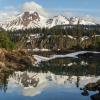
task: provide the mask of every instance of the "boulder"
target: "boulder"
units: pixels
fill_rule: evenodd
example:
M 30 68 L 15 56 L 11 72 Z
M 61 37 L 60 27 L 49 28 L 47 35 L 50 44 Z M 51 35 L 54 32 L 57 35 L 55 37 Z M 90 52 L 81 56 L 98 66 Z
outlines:
M 5 67 L 5 63 L 0 61 L 0 68 L 4 68 Z
M 87 90 L 92 91 L 96 91 L 96 83 L 88 83 L 87 86 L 86 84 L 84 88 Z
M 6 50 L 2 49 L 0 49 L 0 61 L 4 61 L 5 60 L 5 56 Z

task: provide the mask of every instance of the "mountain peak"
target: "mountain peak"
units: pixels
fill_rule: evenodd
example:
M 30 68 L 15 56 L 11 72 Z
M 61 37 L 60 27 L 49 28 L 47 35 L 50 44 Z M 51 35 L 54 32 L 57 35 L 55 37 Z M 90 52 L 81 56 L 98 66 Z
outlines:
M 37 28 L 41 28 L 46 27 L 50 28 L 57 25 L 67 25 L 69 24 L 74 25 L 78 24 L 78 20 L 79 22 L 79 24 L 86 25 L 96 25 L 94 22 L 84 18 L 73 17 L 69 18 L 66 17 L 61 15 L 55 16 L 51 18 L 47 18 L 43 16 L 42 16 L 37 12 L 30 11 L 32 12 L 26 11 L 28 12 L 24 12 L 16 16 L 11 17 L 8 21 L 5 22 L 7 23 L 1 23 L 1 24 L 0 26 L 5 29 L 8 30 L 17 30 L 22 29 Z
M 22 24 L 25 26 L 29 26 L 27 25 L 31 22 L 29 21 L 36 21 L 34 20 L 40 21 L 40 18 L 38 13 L 36 12 L 32 13 L 28 12 L 24 12 L 23 16 L 22 17 Z
M 41 16 L 36 12 L 30 12 L 26 11 L 28 12 L 24 12 L 16 16 L 9 19 L 9 21 L 7 21 L 7 22 L 3 24 L 3 28 L 7 30 L 14 30 L 23 29 L 30 28 L 34 28 L 42 26 L 41 24 L 41 20 L 42 22 L 43 18 L 46 19 L 42 16 Z
M 55 16 L 52 18 L 47 20 L 47 27 L 51 28 L 52 27 L 58 25 L 64 25 L 69 24 L 69 22 L 67 18 L 65 16 L 59 15 L 60 16 Z

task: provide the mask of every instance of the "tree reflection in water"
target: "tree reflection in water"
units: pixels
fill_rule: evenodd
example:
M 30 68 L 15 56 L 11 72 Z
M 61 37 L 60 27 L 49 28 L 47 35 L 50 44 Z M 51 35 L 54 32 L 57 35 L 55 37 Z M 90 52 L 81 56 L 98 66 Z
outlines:
M 76 87 L 80 88 L 80 76 L 87 76 L 85 77 L 93 75 L 96 76 L 100 76 L 100 59 L 96 60 L 95 59 L 81 58 L 77 59 L 71 58 L 62 58 L 60 59 L 56 59 L 49 61 L 45 62 L 41 62 L 39 65 L 39 67 L 34 67 L 27 70 L 28 69 L 24 70 L 28 72 L 32 71 L 30 72 L 41 73 L 46 73 L 50 72 L 54 74 L 55 75 L 68 76 L 67 80 L 66 81 L 64 81 L 65 84 L 66 82 L 67 81 L 71 83 L 72 83 L 73 77 L 71 76 L 75 76 L 76 78 L 76 82 L 75 80 Z M 32 87 L 37 87 L 40 80 L 38 77 L 32 76 L 30 77 L 25 71 L 21 76 L 17 76 L 17 80 L 20 81 L 21 79 L 21 84 L 25 87 L 34 86 Z M 11 76 L 15 77 L 17 75 L 11 74 L 15 72 L 9 72 L 5 71 L 7 72 L 1 72 L 0 75 L 0 90 L 6 92 L 8 83 L 8 78 Z M 87 89 L 84 89 L 84 91 L 83 96 L 85 92 L 85 95 L 88 95 L 88 93 Z M 49 77 L 46 77 L 50 80 L 48 81 L 52 81 L 53 80 Z M 92 95 L 91 98 L 93 98 Z M 93 100 L 95 100 L 94 98 Z
M 10 73 L 8 72 L 0 72 L 0 90 L 6 92 L 7 90 L 8 80 Z

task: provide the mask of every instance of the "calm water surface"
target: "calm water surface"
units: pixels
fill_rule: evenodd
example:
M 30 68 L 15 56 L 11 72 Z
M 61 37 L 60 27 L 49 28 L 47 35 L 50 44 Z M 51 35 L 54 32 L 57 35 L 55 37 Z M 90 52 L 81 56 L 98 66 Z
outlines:
M 73 58 L 60 58 L 62 59 L 57 59 L 45 62 L 41 62 L 37 67 L 33 68 L 29 68 L 29 69 L 22 72 L 20 71 L 16 71 L 13 73 L 9 73 L 5 72 L 1 74 L 3 78 L 1 79 L 0 80 L 0 100 L 91 100 L 90 97 L 92 95 L 96 93 L 97 92 L 89 92 L 89 96 L 83 96 L 82 97 L 80 88 L 85 86 L 87 83 L 91 82 L 95 82 L 100 79 L 100 59 L 84 58 L 75 59 Z

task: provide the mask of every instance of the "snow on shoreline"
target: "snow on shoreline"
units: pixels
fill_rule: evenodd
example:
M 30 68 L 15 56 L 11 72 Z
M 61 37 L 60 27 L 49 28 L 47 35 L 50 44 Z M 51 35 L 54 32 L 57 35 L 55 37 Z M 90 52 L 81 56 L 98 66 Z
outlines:
M 80 54 L 91 53 L 100 53 L 100 52 L 92 51 L 80 51 L 72 53 L 71 53 L 64 55 L 53 55 L 49 57 L 45 57 L 37 55 L 33 55 L 33 56 L 36 60 L 36 63 L 39 63 L 43 61 L 47 61 L 52 60 L 58 58 L 63 58 L 67 57 L 74 58 L 78 58 L 79 53 Z
M 50 51 L 52 50 L 48 49 L 43 48 L 43 49 L 36 48 L 34 49 L 28 49 L 28 51 L 34 51 L 32 52 L 43 51 Z

